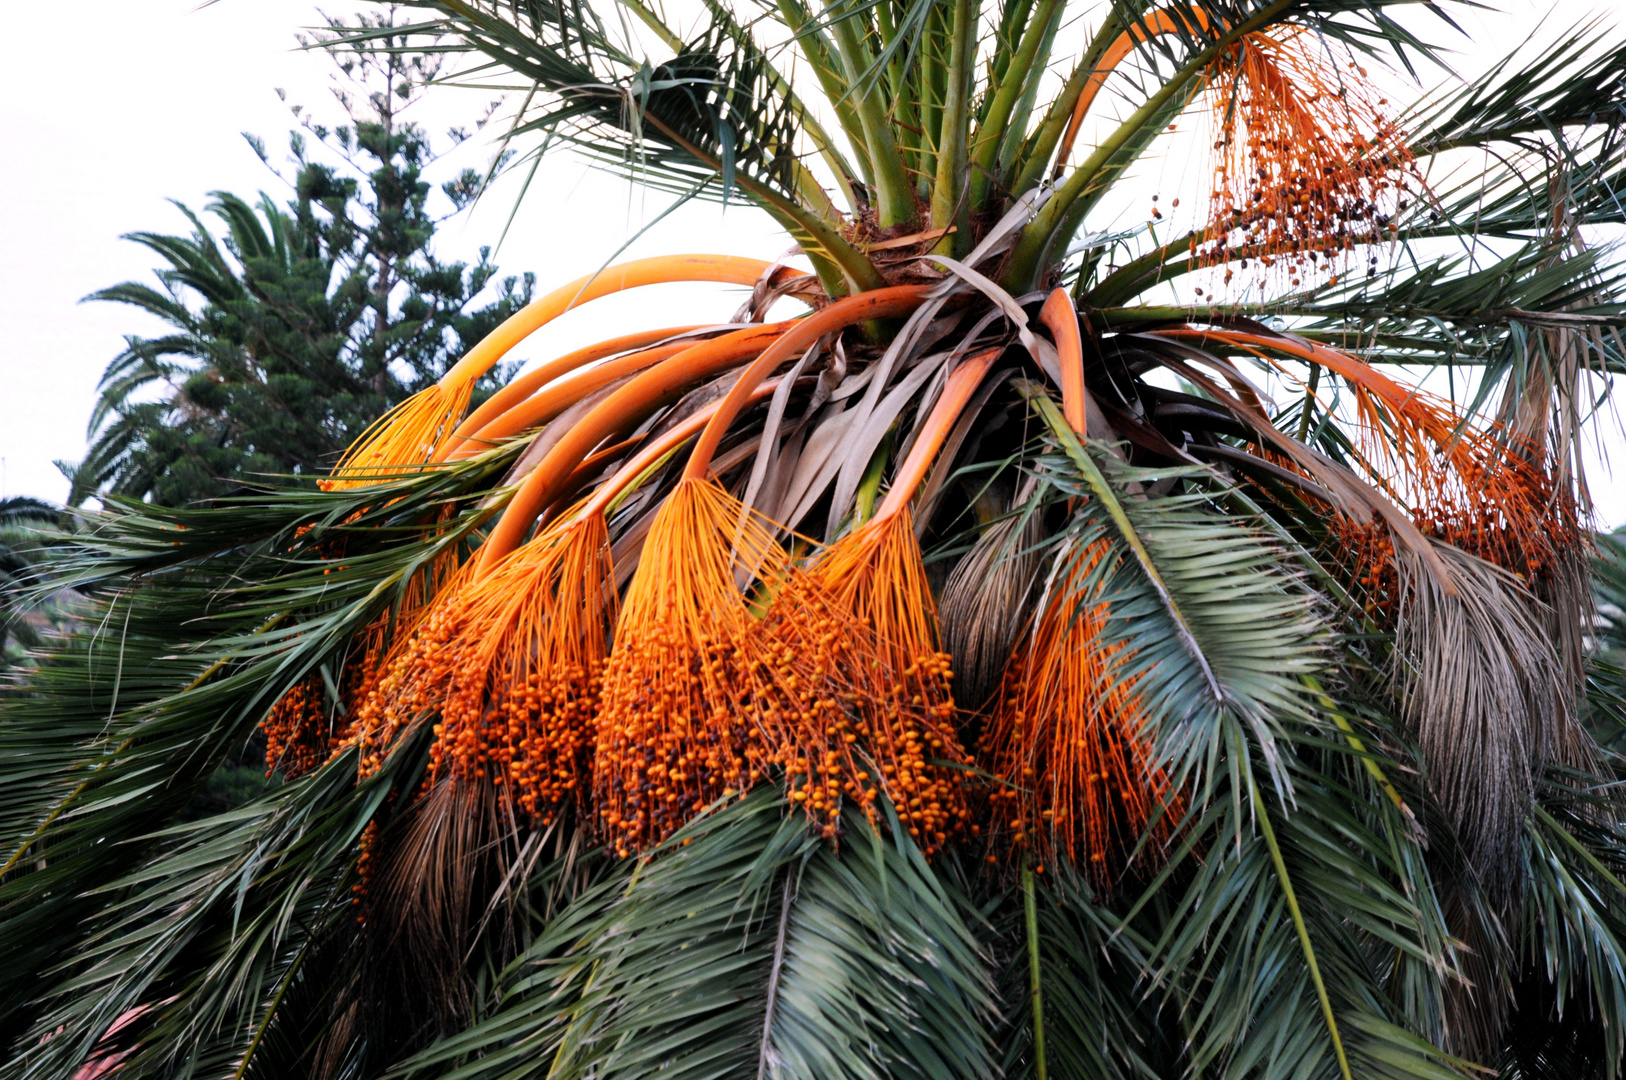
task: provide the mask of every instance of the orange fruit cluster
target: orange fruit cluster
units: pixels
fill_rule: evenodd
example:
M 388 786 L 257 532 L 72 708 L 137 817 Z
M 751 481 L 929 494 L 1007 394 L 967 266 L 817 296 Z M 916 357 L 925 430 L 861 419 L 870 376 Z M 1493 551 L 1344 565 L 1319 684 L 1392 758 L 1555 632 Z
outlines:
M 1385 114 L 1385 103 L 1353 62 L 1343 72 L 1326 60 L 1324 43 L 1306 32 L 1294 32 L 1280 38 L 1254 33 L 1221 54 L 1208 73 L 1205 92 L 1221 133 L 1213 148 L 1213 176 L 1208 223 L 1194 252 L 1200 265 L 1217 265 L 1240 257 L 1244 272 L 1252 265 L 1267 275 L 1275 273 L 1296 289 L 1317 271 L 1337 274 L 1357 245 L 1387 241 L 1413 181 L 1420 184 L 1403 132 Z
M 536 537 L 479 580 L 466 573 L 446 588 L 419 627 L 390 658 L 387 669 L 360 710 L 358 721 L 372 763 L 409 725 L 438 713 L 431 750 L 430 778 L 488 782 L 504 791 L 517 813 L 545 825 L 585 787 L 599 685 L 615 610 L 607 535 L 601 516 L 592 515 Z
M 1042 863 L 1064 856 L 1086 871 L 1098 889 L 1109 890 L 1125 868 L 1127 856 L 1151 827 L 1155 853 L 1172 834 L 1182 811 L 1165 773 L 1154 764 L 1142 703 L 1131 680 L 1121 677 L 1122 647 L 1101 642 L 1107 616 L 1105 603 L 1091 600 L 1091 573 L 1105 548 L 1098 544 L 1065 568 L 1026 643 L 1013 655 L 979 748 L 985 769 L 1005 782 L 990 795 L 991 835 L 1034 847 Z
M 852 689 L 851 719 L 836 733 L 856 748 L 845 767 L 851 793 L 871 818 L 877 789 L 885 792 L 907 833 L 930 855 L 970 826 L 964 791 L 966 755 L 959 741 L 952 690 L 952 660 L 938 648 L 937 618 L 911 515 L 906 511 L 878 518 L 834 544 L 808 572 L 809 588 L 818 590 L 843 619 L 856 624 L 846 635 L 846 658 L 839 664 Z M 806 610 L 817 606 L 806 600 L 795 607 Z
M 651 527 L 629 590 L 604 679 L 594 760 L 594 791 L 604 829 L 618 853 L 625 856 L 658 843 L 713 802 L 741 794 L 782 767 L 797 802 L 833 833 L 840 793 L 828 783 L 829 760 L 808 735 L 839 725 L 845 699 L 837 685 L 835 633 L 832 624 L 809 616 L 797 625 L 798 641 L 777 640 L 772 630 L 784 623 L 761 619 L 740 588 L 756 583 L 759 600 L 784 588 L 789 576 L 788 556 L 762 522 L 745 513 L 740 503 L 710 481 L 684 480 L 668 498 Z

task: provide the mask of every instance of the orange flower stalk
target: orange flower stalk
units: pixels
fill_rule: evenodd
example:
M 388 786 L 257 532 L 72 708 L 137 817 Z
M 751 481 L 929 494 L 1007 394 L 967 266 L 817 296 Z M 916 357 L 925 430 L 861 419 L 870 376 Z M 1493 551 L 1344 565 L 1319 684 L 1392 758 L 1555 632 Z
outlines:
M 1100 543 L 1068 556 L 1026 644 L 1013 655 L 979 751 L 985 768 L 1006 783 L 991 796 L 993 826 L 1019 844 L 1031 844 L 1044 862 L 1063 855 L 1085 871 L 1099 888 L 1108 890 L 1123 871 L 1124 858 L 1153 824 L 1153 845 L 1160 845 L 1172 832 L 1180 811 L 1165 773 L 1154 766 L 1147 742 L 1147 722 L 1133 684 L 1116 674 L 1125 654 L 1099 640 L 1109 612 L 1098 598 L 1091 577 L 1106 549 Z
M 637 260 L 578 279 L 526 305 L 478 343 L 434 385 L 401 403 L 367 429 L 343 455 L 331 476 L 321 483 L 328 490 L 366 485 L 395 472 L 431 461 L 442 440 L 452 435 L 465 410 L 476 381 L 526 336 L 564 313 L 597 298 L 640 286 L 679 281 L 703 281 L 752 286 L 775 267 L 759 260 L 730 256 L 684 255 Z
M 1320 365 L 1346 379 L 1358 412 L 1353 429 L 1362 466 L 1387 495 L 1407 509 L 1421 530 L 1533 580 L 1585 544 L 1585 533 L 1573 495 L 1559 487 L 1541 447 L 1526 445 L 1494 425 L 1470 426 L 1450 403 L 1401 385 L 1354 356 L 1305 339 L 1227 329 L 1158 331 L 1158 336 L 1199 344 L 1215 342 L 1244 349 L 1267 360 L 1276 353 Z M 1372 550 L 1381 563 L 1393 546 L 1385 540 Z M 1358 531 L 1369 523 L 1352 522 Z
M 661 507 L 648 536 L 629 590 L 605 678 L 594 765 L 594 792 L 610 842 L 622 857 L 655 845 L 716 800 L 742 793 L 767 777 L 772 766 L 807 770 L 807 755 L 794 746 L 794 726 L 805 714 L 838 712 L 841 705 L 824 691 L 831 673 L 816 655 L 769 648 L 755 629 L 756 617 L 736 581 L 753 579 L 770 592 L 784 584 L 789 558 L 760 518 L 742 514 L 741 504 L 709 480 L 683 479 Z
M 967 815 L 957 764 L 966 760 L 956 732 L 950 656 L 940 650 L 936 612 L 908 505 L 964 407 L 1003 350 L 995 348 L 966 359 L 953 371 L 875 518 L 831 546 L 814 565 L 790 583 L 771 611 L 768 625 L 793 628 L 797 620 L 815 613 L 817 626 L 848 624 L 838 668 L 851 685 L 856 713 L 829 727 L 805 727 L 798 740 L 820 747 L 825 762 L 840 766 L 842 789 L 872 817 L 878 790 L 887 793 L 902 825 L 927 854 L 935 851 L 964 828 Z
M 552 420 L 571 406 L 617 380 L 647 369 L 692 347 L 694 342 L 680 342 L 628 353 L 566 378 L 513 405 L 463 440 L 458 447 L 444 452 L 444 459 L 454 461 L 475 455 L 507 439 Z
M 899 286 L 843 298 L 814 314 L 795 322 L 747 328 L 695 345 L 640 373 L 608 396 L 565 433 L 519 487 L 482 550 L 482 566 L 489 566 L 516 547 L 539 515 L 565 491 L 578 464 L 606 438 L 635 426 L 658 406 L 748 358 L 756 358 L 722 403 L 696 448 L 687 477 L 693 475 L 695 460 L 705 469 L 722 435 L 756 387 L 776 366 L 814 344 L 821 337 L 867 320 L 905 314 L 924 300 L 926 286 Z
M 1082 89 L 1058 148 L 1055 171 L 1058 177 L 1067 164 L 1084 119 L 1107 79 L 1122 61 L 1139 45 L 1158 35 L 1179 32 L 1189 27 L 1188 14 L 1197 27 L 1205 28 L 1209 25 L 1205 13 L 1194 7 L 1187 13 L 1175 13 L 1159 8 L 1147 13 L 1141 20 L 1116 37 L 1105 51 Z

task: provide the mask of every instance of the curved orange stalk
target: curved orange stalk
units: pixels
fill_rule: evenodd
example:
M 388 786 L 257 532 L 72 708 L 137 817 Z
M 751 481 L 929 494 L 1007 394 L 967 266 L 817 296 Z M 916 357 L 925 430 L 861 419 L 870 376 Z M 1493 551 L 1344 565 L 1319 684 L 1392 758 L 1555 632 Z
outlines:
M 923 285 L 903 285 L 874 290 L 842 299 L 794 324 L 781 339 L 760 355 L 739 377 L 698 442 L 684 474 L 685 479 L 703 479 L 723 436 L 756 386 L 781 364 L 810 347 L 821 337 L 869 320 L 905 314 L 924 301 L 931 287 Z
M 528 429 L 546 423 L 582 399 L 620 378 L 646 369 L 693 346 L 693 342 L 664 345 L 619 356 L 561 381 L 514 405 L 465 439 L 459 447 L 446 455 L 446 460 L 455 461 L 472 456 Z
M 635 425 L 665 401 L 759 353 L 786 330 L 786 323 L 747 328 L 694 345 L 641 373 L 609 395 L 563 435 L 522 482 L 480 552 L 479 566 L 488 568 L 517 547 L 538 515 L 562 494 L 579 462 L 606 438 Z
M 561 493 L 577 463 L 607 435 L 625 428 L 671 394 L 684 390 L 756 353 L 757 359 L 724 399 L 693 452 L 686 478 L 707 467 L 724 431 L 762 378 L 784 359 L 812 345 L 820 336 L 867 320 L 901 315 L 921 303 L 928 286 L 899 286 L 841 298 L 817 313 L 793 322 L 744 329 L 694 346 L 641 374 L 609 396 L 563 436 L 520 486 L 482 550 L 482 566 L 490 565 L 515 547 L 539 513 Z M 780 346 L 776 359 L 761 349 Z
M 1188 27 L 1183 15 L 1178 18 L 1162 8 L 1147 13 L 1141 21 L 1120 34 L 1108 47 L 1084 87 L 1071 115 L 1068 126 L 1059 146 L 1055 168 L 1058 173 L 1066 165 L 1085 116 L 1109 76 L 1137 45 L 1148 40 L 1153 36 L 1184 30 Z M 1208 21 L 1201 9 L 1193 8 L 1191 12 L 1198 26 L 1206 29 Z
M 321 483 L 327 489 L 367 485 L 393 470 L 414 467 L 430 459 L 442 438 L 449 435 L 465 408 L 475 381 L 521 340 L 551 320 L 594 299 L 636 287 L 669 282 L 703 281 L 752 286 L 775 267 L 769 262 L 732 256 L 678 255 L 632 261 L 580 278 L 538 299 L 511 316 L 472 348 L 434 385 L 404 401 L 367 429 L 341 458 L 332 475 Z
M 1087 437 L 1082 344 L 1076 311 L 1065 289 L 1057 288 L 1048 297 L 1040 312 L 1040 320 L 1051 332 L 1058 349 L 1063 416 L 1070 427 L 1081 439 Z
M 433 461 L 445 460 L 464 440 L 473 435 L 491 421 L 554 380 L 596 360 L 652 345 L 703 328 L 699 326 L 682 326 L 642 331 L 596 343 L 571 352 L 540 365 L 498 390 L 464 419 L 453 433 L 437 450 Z

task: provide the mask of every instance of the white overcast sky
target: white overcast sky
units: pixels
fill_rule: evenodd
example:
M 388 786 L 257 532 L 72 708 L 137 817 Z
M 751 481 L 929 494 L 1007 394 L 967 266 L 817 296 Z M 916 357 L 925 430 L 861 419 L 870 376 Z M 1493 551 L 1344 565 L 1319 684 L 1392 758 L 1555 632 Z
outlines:
M 262 135 L 276 162 L 284 157 L 291 117 L 274 90 L 331 115 L 328 60 L 295 49 L 294 32 L 319 20 L 309 0 L 222 0 L 200 8 L 195 0 L 84 0 L 71 6 L 8 4 L 0 76 L 0 494 L 61 499 L 67 486 L 52 461 L 80 459 L 97 379 L 128 333 L 151 334 L 160 328 L 130 308 L 77 302 L 89 292 L 126 280 L 150 280 L 156 257 L 119 236 L 133 230 L 187 231 L 172 197 L 201 210 L 211 189 L 286 198 L 286 190 L 245 145 L 241 131 Z M 666 207 L 666 196 L 632 196 L 625 184 L 565 159 L 545 168 L 534 183 L 497 258 L 505 273 L 533 270 L 544 289 L 593 270 L 627 237 Z M 666 287 L 629 299 L 602 301 L 531 338 L 514 356 L 533 360 L 621 328 L 727 319 L 738 301 L 703 287 Z M 688 205 L 653 228 L 625 257 L 662 252 L 714 251 L 774 258 L 789 244 L 764 216 L 747 206 Z M 1467 26 L 1475 40 L 1461 43 L 1460 71 L 1469 74 L 1533 34 L 1541 37 L 1615 6 L 1608 0 L 1501 0 L 1507 14 L 1477 14 Z M 479 246 L 496 242 L 513 204 L 512 189 L 497 188 L 473 213 L 452 220 L 436 237 L 442 257 L 471 259 Z M 490 95 L 447 89 L 427 100 L 421 122 L 436 135 L 452 124 L 470 125 Z M 1602 524 L 1626 524 L 1626 493 L 1600 462 L 1589 469 Z M 480 167 L 491 148 L 488 134 L 469 141 L 454 164 Z M 335 16 L 369 6 L 352 0 L 319 5 Z

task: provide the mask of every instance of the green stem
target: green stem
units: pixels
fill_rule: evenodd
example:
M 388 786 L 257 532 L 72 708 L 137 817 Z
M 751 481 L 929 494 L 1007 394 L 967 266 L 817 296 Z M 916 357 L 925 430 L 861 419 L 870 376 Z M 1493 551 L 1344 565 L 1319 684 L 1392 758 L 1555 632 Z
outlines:
M 1070 75 L 1061 92 L 1053 101 L 1039 130 L 1020 160 L 1021 170 L 1011 186 L 1014 195 L 1019 195 L 1037 186 L 1044 178 L 1051 157 L 1065 132 L 1076 104 L 1090 78 L 1094 75 L 1100 59 L 1124 28 L 1122 20 L 1115 10 L 1109 12 L 1081 59 Z
M 1018 102 L 1030 83 L 1030 71 L 1050 30 L 1051 24 L 1062 8 L 1062 0 L 1041 0 L 1037 12 L 1023 34 L 1020 45 L 999 82 L 984 120 L 978 127 L 975 146 L 971 156 L 970 207 L 979 211 L 985 205 L 997 167 L 998 158 L 1007 127 Z
M 1321 365 L 1311 362 L 1310 370 L 1303 409 L 1297 433 L 1297 441 L 1304 444 L 1308 437 L 1314 409 L 1315 397 L 1321 372 Z
M 1328 993 L 1316 960 L 1313 947 L 1268 812 L 1251 769 L 1244 766 L 1243 773 L 1247 780 L 1251 801 L 1283 890 L 1284 897 L 1296 930 L 1310 975 L 1313 982 L 1333 1046 L 1343 1080 L 1352 1080 L 1350 1069 Z
M 1047 1080 L 1041 977 L 1041 968 L 1034 874 L 1024 859 L 1022 877 L 1030 982 L 1030 999 L 1036 1073 L 1038 1080 Z
M 866 184 L 874 185 L 874 173 L 860 122 L 849 95 L 849 89 L 842 77 L 839 60 L 834 56 L 832 46 L 819 27 L 809 25 L 811 17 L 799 0 L 779 0 L 778 6 L 788 28 L 792 31 L 806 56 L 824 95 L 834 108 L 838 121 L 857 159 L 860 172 Z
M 971 0 L 954 0 L 949 61 L 935 179 L 932 192 L 930 226 L 938 229 L 961 224 L 954 234 L 944 236 L 933 250 L 946 255 L 965 247 L 969 237 L 967 208 L 962 199 L 966 174 L 972 66 L 975 62 L 975 35 L 977 11 Z
M 848 95 L 856 112 L 873 169 L 878 222 L 883 228 L 914 221 L 916 199 L 893 133 L 881 77 L 866 76 L 875 61 L 865 39 L 869 28 L 867 18 L 861 21 L 859 10 L 832 14 L 829 21 L 836 51 L 840 58 L 848 88 Z

